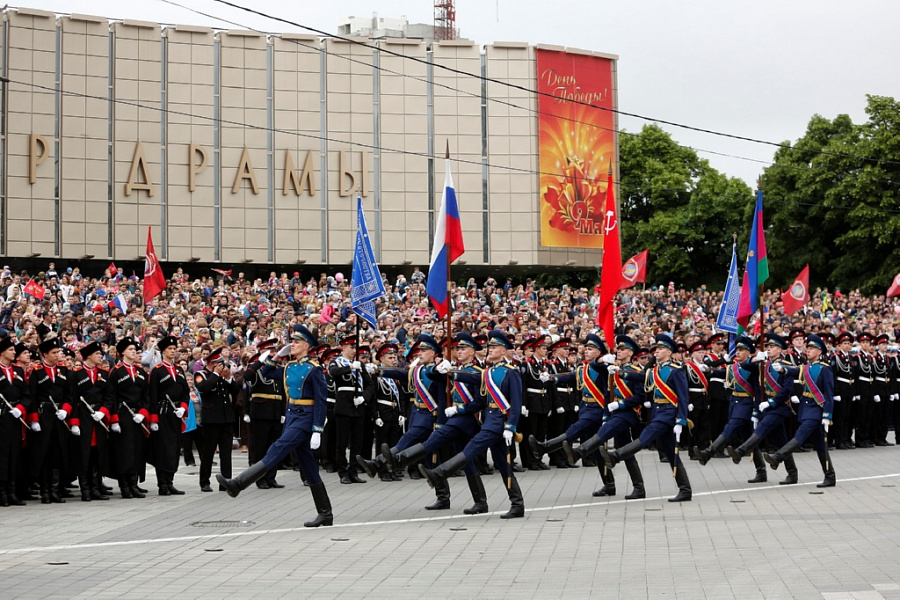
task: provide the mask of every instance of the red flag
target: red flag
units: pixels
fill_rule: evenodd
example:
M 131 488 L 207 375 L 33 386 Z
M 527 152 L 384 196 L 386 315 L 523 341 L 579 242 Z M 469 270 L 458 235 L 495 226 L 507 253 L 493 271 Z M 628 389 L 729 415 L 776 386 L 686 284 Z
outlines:
M 627 289 L 639 282 L 644 284 L 646 277 L 646 265 L 648 253 L 647 248 L 645 250 L 626 261 L 622 268 L 622 278 L 621 289 Z
M 45 289 L 39 284 L 32 279 L 25 285 L 23 289 L 24 293 L 28 294 L 33 296 L 39 300 L 43 299 L 45 295 Z
M 900 294 L 900 274 L 899 274 L 893 278 L 892 284 L 888 290 L 886 296 L 888 297 L 892 297 Z
M 166 282 L 153 246 L 151 231 L 152 227 L 148 227 L 148 236 L 146 249 L 143 294 L 145 304 L 150 302 L 152 298 L 161 293 L 166 288 Z
M 231 269 L 227 270 L 213 268 L 212 270 L 217 273 L 227 277 L 231 277 L 233 270 Z
M 615 345 L 614 318 L 615 309 L 614 304 L 615 297 L 622 284 L 622 268 L 619 229 L 611 166 L 608 175 L 608 181 L 606 197 L 606 206 L 603 221 L 603 247 L 602 268 L 600 290 L 600 297 L 597 315 L 597 324 L 604 332 L 607 345 L 611 348 Z
M 797 312 L 801 307 L 809 301 L 809 268 L 808 263 L 801 271 L 790 287 L 781 297 L 784 307 L 784 311 L 785 315 L 790 316 Z
M 110 276 L 115 277 L 119 271 L 113 262 L 111 262 L 108 268 L 108 269 Z

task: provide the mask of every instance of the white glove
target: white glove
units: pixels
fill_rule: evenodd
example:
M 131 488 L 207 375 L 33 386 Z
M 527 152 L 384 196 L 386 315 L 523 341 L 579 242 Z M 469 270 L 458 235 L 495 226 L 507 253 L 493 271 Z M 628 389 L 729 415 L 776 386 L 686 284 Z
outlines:
M 99 422 L 103 420 L 104 416 L 104 414 L 100 411 L 94 411 L 91 416 L 94 421 Z
M 550 376 L 547 372 L 542 372 L 539 377 L 540 382 L 546 382 L 550 380 Z
M 420 361 L 421 360 L 417 357 L 409 364 L 409 368 L 413 368 L 418 365 L 418 364 Z
M 784 371 L 784 366 L 780 363 L 773 363 L 772 366 L 773 370 L 780 373 Z
M 449 372 L 452 368 L 452 364 L 448 360 L 444 359 L 439 363 L 437 364 L 436 369 L 439 373 L 445 374 Z
M 315 450 L 319 448 L 321 443 L 321 433 L 317 432 L 313 432 L 310 439 L 310 449 Z
M 115 423 L 111 425 L 111 431 L 115 433 L 121 433 L 121 428 L 119 424 Z
M 825 418 L 824 417 L 821 421 L 822 426 L 823 426 L 826 433 L 829 431 L 830 421 L 829 419 Z
M 353 400 L 354 405 L 358 407 L 362 405 L 365 401 L 364 397 L 360 396 L 356 396 Z
M 80 436 L 81 432 L 79 426 L 76 425 L 71 427 L 71 431 L 72 435 L 76 436 Z
M 355 371 L 359 371 L 362 367 L 360 362 L 358 361 L 353 361 L 350 366 L 351 366 L 351 369 Z
M 459 414 L 456 406 L 446 407 L 444 413 L 447 418 L 450 418 Z
M 753 358 L 751 362 L 757 363 L 766 360 L 767 356 L 767 353 L 763 351 L 758 351 L 756 355 Z
M 694 410 L 694 406 L 693 404 L 689 404 L 688 407 L 689 412 L 692 412 Z
M 37 432 L 41 432 L 41 427 L 39 422 L 33 422 L 30 427 L 32 431 Z
M 141 414 L 135 414 L 133 418 L 134 423 L 139 424 L 140 424 L 144 421 L 145 417 Z
M 842 396 L 837 395 L 833 396 L 833 400 L 836 402 L 840 402 L 841 401 L 841 397 Z
M 755 417 L 751 417 L 751 420 L 754 431 L 758 425 L 759 419 Z
M 616 360 L 616 355 L 614 354 L 606 354 L 601 358 L 601 362 L 602 362 L 608 365 L 611 365 L 615 364 Z
M 514 435 L 513 431 L 509 430 L 504 430 L 502 435 L 505 443 L 507 446 L 511 446 L 513 442 Z
M 700 371 L 705 373 L 710 371 L 711 370 L 709 366 L 705 364 L 701 364 L 697 366 Z
M 375 423 L 376 426 L 379 427 L 379 428 L 384 426 L 384 424 L 383 420 L 379 417 L 380 418 L 376 418 Z
M 615 401 L 608 404 L 607 407 L 609 411 L 609 412 L 613 412 L 617 410 L 621 407 L 621 403 L 617 401 Z
M 284 424 L 286 419 L 286 418 L 283 414 L 280 418 L 280 424 Z
M 556 413 L 559 414 L 564 414 L 565 410 L 565 408 L 561 406 L 556 408 Z
M 616 373 L 620 371 L 620 367 L 615 365 L 609 365 L 607 369 L 609 373 Z
M 251 418 L 250 415 L 246 414 L 243 416 L 243 420 L 245 423 L 249 423 L 251 422 Z
M 879 394 L 878 396 L 877 394 L 873 396 L 873 399 L 875 403 L 880 403 L 881 399 Z
M 854 395 L 852 399 L 854 401 L 858 401 L 860 400 L 860 396 L 858 395 Z
M 522 406 L 521 410 L 520 412 L 522 416 L 527 417 L 528 417 L 529 413 L 528 409 L 526 406 Z
M 398 418 L 398 422 L 401 427 L 403 427 L 407 421 L 407 419 L 405 416 L 401 416 Z
M 280 358 L 283 357 L 290 355 L 291 351 L 291 344 L 287 344 L 282 347 L 279 350 L 276 354 L 276 356 Z
M 799 404 L 800 401 L 798 397 L 795 395 L 796 396 L 791 396 L 791 402 L 794 404 Z
M 61 409 L 59 410 L 58 410 L 56 414 L 57 418 L 61 421 L 65 420 L 68 415 L 67 411 Z
M 900 399 L 900 394 L 893 394 L 891 399 L 892 401 L 896 401 L 899 397 Z
M 183 418 L 185 413 L 185 409 L 182 407 L 178 407 L 174 412 L 175 416 L 179 419 Z M 249 414 L 245 416 L 249 417 Z
M 651 402 L 649 401 L 645 401 L 643 404 L 644 408 L 651 408 Z
M 17 419 L 21 418 L 22 414 L 22 413 L 18 408 L 14 408 L 10 411 L 10 415 L 14 418 Z
M 676 443 L 679 443 L 683 427 L 681 424 L 676 424 L 673 429 L 673 431 L 675 435 Z
M 577 403 L 574 407 L 574 412 L 579 412 L 579 406 Z
M 159 426 L 158 423 L 151 423 L 149 428 L 151 432 L 156 432 L 159 430 Z
M 367 373 L 371 375 L 376 373 L 377 371 L 377 366 L 372 363 L 367 363 L 366 365 L 366 369 Z

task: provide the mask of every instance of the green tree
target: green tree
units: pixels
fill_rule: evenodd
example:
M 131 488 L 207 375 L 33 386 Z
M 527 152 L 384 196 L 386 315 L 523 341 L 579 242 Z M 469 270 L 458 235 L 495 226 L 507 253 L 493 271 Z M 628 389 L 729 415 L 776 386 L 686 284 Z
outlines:
M 731 255 L 732 235 L 743 229 L 745 207 L 753 203 L 752 191 L 743 181 L 725 176 L 711 167 L 692 150 L 678 145 L 670 135 L 656 125 L 646 125 L 638 135 L 625 135 L 620 138 L 621 176 L 620 193 L 624 259 L 648 247 L 650 257 L 648 264 L 648 281 L 674 281 L 678 284 L 690 287 L 708 284 L 714 287 L 724 287 Z

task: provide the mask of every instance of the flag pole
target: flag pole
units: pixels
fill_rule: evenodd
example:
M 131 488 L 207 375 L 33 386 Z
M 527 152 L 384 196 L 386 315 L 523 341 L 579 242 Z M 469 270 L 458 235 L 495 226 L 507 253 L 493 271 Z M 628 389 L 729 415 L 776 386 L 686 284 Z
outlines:
M 450 362 L 452 354 L 451 352 L 452 340 L 452 322 L 453 302 L 451 294 L 452 285 L 450 251 L 447 251 L 447 307 L 445 335 L 446 344 L 445 351 L 445 359 Z M 447 409 L 453 405 L 452 392 L 452 381 L 448 376 L 446 384 Z M 449 138 L 446 142 L 445 158 L 448 162 L 450 157 L 449 148 Z

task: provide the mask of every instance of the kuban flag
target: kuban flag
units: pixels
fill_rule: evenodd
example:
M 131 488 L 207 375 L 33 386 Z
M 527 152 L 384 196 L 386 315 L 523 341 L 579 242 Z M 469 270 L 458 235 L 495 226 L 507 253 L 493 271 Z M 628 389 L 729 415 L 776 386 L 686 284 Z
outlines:
M 621 289 L 627 289 L 634 286 L 637 283 L 645 283 L 646 277 L 646 266 L 648 254 L 648 249 L 645 250 L 626 261 L 622 268 L 622 280 Z
M 781 298 L 783 303 L 785 315 L 790 316 L 797 312 L 800 308 L 808 302 L 809 298 L 809 265 L 807 264 L 802 270 L 786 292 L 782 294 Z
M 152 240 L 152 232 L 151 227 L 148 227 L 148 234 L 145 259 L 145 267 L 143 287 L 143 296 L 145 304 L 149 303 L 152 299 L 163 291 L 166 287 L 165 279 L 160 266 L 158 258 L 155 252 Z
M 737 318 L 742 328 L 746 329 L 751 317 L 759 308 L 759 289 L 768 278 L 769 274 L 763 219 L 763 196 L 761 188 L 757 193 L 756 206 L 754 212 L 747 257 L 746 267 L 744 272 Z
M 888 290 L 886 296 L 889 297 L 900 295 L 900 273 L 893 278 L 892 284 Z

